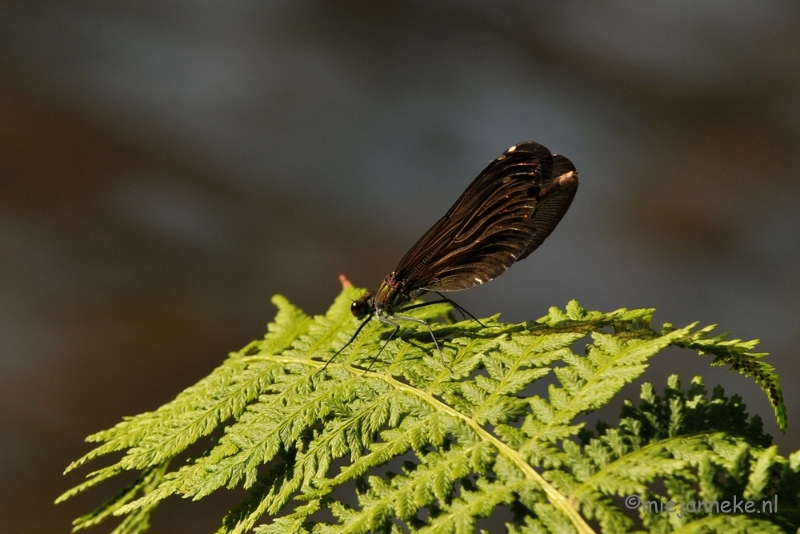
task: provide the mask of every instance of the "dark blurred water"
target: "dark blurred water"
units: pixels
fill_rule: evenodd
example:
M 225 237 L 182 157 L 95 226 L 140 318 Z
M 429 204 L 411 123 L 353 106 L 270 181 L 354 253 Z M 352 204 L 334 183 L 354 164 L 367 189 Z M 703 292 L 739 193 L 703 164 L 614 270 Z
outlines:
M 108 489 L 55 508 L 51 500 L 81 476 L 60 477 L 67 463 L 87 450 L 83 436 L 117 422 L 121 416 L 155 408 L 211 370 L 225 355 L 261 335 L 274 312 L 268 297 L 280 292 L 312 314 L 322 312 L 339 290 L 337 275 L 344 273 L 359 286 L 375 286 L 422 233 L 439 218 L 487 162 L 516 141 L 535 140 L 570 158 L 581 169 L 581 190 L 565 219 L 541 250 L 491 284 L 456 296 L 475 315 L 501 312 L 508 321 L 535 318 L 575 297 L 588 308 L 657 307 L 656 321 L 716 323 L 739 338 L 759 338 L 782 378 L 790 420 L 789 433 L 780 436 L 764 395 L 747 378 L 708 367 L 709 361 L 678 351 L 654 360 L 645 377 L 661 385 L 675 371 L 687 382 L 695 373 L 742 395 L 751 410 L 762 415 L 785 455 L 800 447 L 796 360 L 800 314 L 800 6 L 793 2 L 461 2 L 125 2 L 11 2 L 0 3 L 0 469 L 3 532 L 66 532 L 69 520 L 96 504 Z M 232 495 L 199 507 L 172 503 L 157 515 L 153 532 L 213 530 Z

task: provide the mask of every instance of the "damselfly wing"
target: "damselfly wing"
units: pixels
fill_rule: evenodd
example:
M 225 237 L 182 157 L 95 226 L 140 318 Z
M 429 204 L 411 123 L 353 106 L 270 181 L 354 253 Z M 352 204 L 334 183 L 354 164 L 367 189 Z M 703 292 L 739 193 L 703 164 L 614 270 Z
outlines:
M 559 223 L 574 199 L 578 185 L 578 171 L 566 157 L 551 153 L 546 147 L 534 142 L 524 142 L 512 146 L 487 166 L 469 186 L 445 215 L 410 249 L 393 272 L 387 275 L 377 292 L 367 292 L 351 305 L 351 312 L 358 319 L 366 318 L 343 349 L 352 342 L 371 317 L 395 326 L 389 340 L 399 329 L 398 319 L 426 324 L 438 350 L 438 344 L 429 325 L 420 319 L 394 314 L 411 301 L 427 292 L 444 292 L 464 290 L 494 279 L 516 262 L 525 258 L 543 243 Z

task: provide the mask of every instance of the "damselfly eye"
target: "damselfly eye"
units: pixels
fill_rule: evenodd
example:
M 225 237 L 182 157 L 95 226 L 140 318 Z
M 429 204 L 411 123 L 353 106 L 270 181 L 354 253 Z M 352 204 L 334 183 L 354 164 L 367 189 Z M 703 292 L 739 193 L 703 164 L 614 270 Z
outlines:
M 369 312 L 369 306 L 365 298 L 363 296 L 362 298 L 353 302 L 351 306 L 351 311 L 352 315 L 358 319 L 364 318 Z

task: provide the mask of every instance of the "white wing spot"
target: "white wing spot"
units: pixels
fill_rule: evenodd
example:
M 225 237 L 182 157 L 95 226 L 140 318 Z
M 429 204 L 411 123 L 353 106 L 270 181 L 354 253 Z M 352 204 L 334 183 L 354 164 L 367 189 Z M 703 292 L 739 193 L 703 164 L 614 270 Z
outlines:
M 476 277 L 473 279 L 479 284 L 483 284 L 483 282 L 480 278 Z
M 507 183 L 511 181 L 511 177 L 507 176 L 502 179 L 502 183 Z
M 511 153 L 515 151 L 517 147 L 517 145 L 513 145 L 505 152 L 510 153 Z
M 500 155 L 497 159 L 497 161 L 501 161 L 505 159 L 507 157 L 504 155 Z

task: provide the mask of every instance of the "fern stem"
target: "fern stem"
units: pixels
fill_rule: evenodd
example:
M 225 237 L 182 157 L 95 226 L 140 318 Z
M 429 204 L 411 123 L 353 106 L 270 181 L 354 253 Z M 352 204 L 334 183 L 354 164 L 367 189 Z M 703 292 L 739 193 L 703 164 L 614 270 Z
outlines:
M 564 496 L 544 479 L 531 465 L 527 463 L 520 453 L 507 445 L 471 418 L 449 406 L 432 395 L 395 379 L 390 375 L 385 375 L 372 371 L 366 371 L 349 365 L 331 362 L 330 366 L 334 365 L 359 375 L 368 376 L 381 380 L 392 386 L 409 394 L 420 398 L 436 410 L 447 413 L 453 417 L 461 420 L 469 427 L 483 440 L 490 443 L 503 455 L 516 465 L 526 479 L 533 481 L 541 488 L 550 503 L 567 516 L 579 534 L 592 534 L 596 532 L 589 526 L 569 499 Z M 256 355 L 258 356 L 248 356 L 247 360 L 263 360 L 276 362 L 301 364 L 313 367 L 322 368 L 326 363 L 317 361 L 294 357 Z
M 551 485 L 529 464 L 525 461 L 521 454 L 504 443 L 498 438 L 486 430 L 473 419 L 452 408 L 429 393 L 421 391 L 413 387 L 396 380 L 390 376 L 369 372 L 374 377 L 380 379 L 399 389 L 421 398 L 435 409 L 448 414 L 463 421 L 480 437 L 491 444 L 502 454 L 512 461 L 528 480 L 532 481 L 541 487 L 549 501 L 558 509 L 568 517 L 579 533 L 589 534 L 594 532 L 570 501 Z M 350 368 L 355 371 L 362 372 L 354 368 Z

